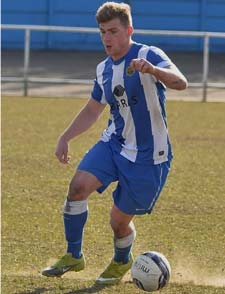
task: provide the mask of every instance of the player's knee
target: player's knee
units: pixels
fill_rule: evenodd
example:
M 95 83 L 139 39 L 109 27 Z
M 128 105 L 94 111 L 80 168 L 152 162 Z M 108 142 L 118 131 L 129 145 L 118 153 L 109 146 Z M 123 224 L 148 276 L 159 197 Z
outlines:
M 69 186 L 68 195 L 68 199 L 71 200 L 75 201 L 78 200 L 84 200 L 88 197 L 87 196 L 85 192 L 85 181 L 81 179 L 72 179 Z
M 120 235 L 120 233 L 122 230 L 123 225 L 122 222 L 119 222 L 114 219 L 111 217 L 110 220 L 110 224 L 113 231 L 115 235 Z
M 125 236 L 123 235 L 127 235 L 133 232 L 133 227 L 132 227 L 128 224 L 124 222 L 121 220 L 116 220 L 112 218 L 110 220 L 110 224 L 114 233 L 115 236 L 119 238 Z

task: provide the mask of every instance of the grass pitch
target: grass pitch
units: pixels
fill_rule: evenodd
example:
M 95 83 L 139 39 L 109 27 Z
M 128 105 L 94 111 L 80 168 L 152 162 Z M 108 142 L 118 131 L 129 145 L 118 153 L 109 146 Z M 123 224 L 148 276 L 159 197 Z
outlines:
M 95 278 L 100 274 L 112 257 L 112 233 L 108 222 L 110 208 L 112 203 L 111 196 L 113 185 L 102 195 L 95 193 L 89 199 L 89 218 L 85 229 L 84 244 L 87 266 L 82 273 L 69 273 L 62 278 L 45 278 L 40 275 L 41 269 L 49 264 L 64 253 L 66 245 L 64 240 L 61 210 L 67 190 L 67 186 L 76 166 L 84 154 L 99 137 L 106 124 L 108 110 L 105 111 L 95 126 L 70 144 L 71 163 L 67 166 L 60 165 L 54 155 L 56 140 L 59 135 L 86 101 L 81 99 L 70 99 L 3 97 L 2 104 L 2 294 L 73 294 L 94 293 L 109 294 L 113 293 L 132 294 L 144 293 L 131 283 L 129 273 L 122 282 L 116 286 L 102 288 L 93 286 Z M 171 263 L 172 275 L 170 283 L 161 293 L 168 294 L 225 294 L 225 200 L 225 104 L 219 103 L 167 102 L 167 106 L 169 129 L 175 155 L 167 184 L 154 210 L 153 214 L 135 218 L 137 237 L 133 250 L 135 256 L 144 251 L 153 250 L 162 252 Z

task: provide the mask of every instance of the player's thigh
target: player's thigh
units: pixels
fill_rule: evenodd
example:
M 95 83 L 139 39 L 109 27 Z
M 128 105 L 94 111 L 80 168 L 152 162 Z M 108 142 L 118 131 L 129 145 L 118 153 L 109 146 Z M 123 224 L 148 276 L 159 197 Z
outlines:
M 101 186 L 102 186 L 102 184 L 96 176 L 86 171 L 78 170 L 77 170 L 70 183 L 69 187 L 68 198 L 72 200 L 82 200 L 87 199 L 89 195 Z
M 85 171 L 95 176 L 102 184 L 101 186 L 97 188 L 98 193 L 102 193 L 108 186 L 110 184 L 118 179 L 117 167 L 115 165 L 112 151 L 108 143 L 100 141 L 94 145 L 85 155 L 83 159 L 81 161 L 78 167 L 78 170 L 83 171 Z

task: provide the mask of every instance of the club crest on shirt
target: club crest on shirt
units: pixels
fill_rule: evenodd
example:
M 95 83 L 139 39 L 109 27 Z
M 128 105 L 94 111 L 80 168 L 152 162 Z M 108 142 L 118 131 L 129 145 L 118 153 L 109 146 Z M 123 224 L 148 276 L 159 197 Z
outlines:
M 135 72 L 134 69 L 132 69 L 129 65 L 126 69 L 126 73 L 128 76 L 132 76 L 134 73 Z

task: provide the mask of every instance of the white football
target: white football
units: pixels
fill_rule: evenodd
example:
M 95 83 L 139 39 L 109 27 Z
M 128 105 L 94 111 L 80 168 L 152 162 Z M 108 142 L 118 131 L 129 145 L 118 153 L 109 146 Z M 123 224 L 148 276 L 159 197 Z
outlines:
M 139 288 L 145 291 L 155 291 L 160 289 L 167 285 L 169 281 L 171 273 L 171 269 L 170 265 L 168 261 L 164 255 L 158 252 L 153 251 L 149 251 L 139 255 L 134 261 L 131 268 L 131 274 L 134 284 Z

